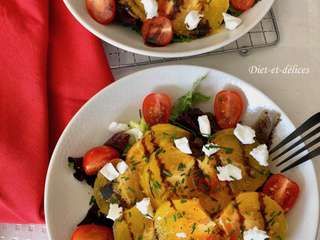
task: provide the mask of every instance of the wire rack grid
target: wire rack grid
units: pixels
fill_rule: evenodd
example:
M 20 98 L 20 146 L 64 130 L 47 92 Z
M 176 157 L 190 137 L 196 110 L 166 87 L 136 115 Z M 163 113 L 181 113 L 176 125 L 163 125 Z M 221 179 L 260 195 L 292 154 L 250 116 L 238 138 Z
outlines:
M 202 56 L 222 54 L 232 52 L 237 52 L 244 56 L 248 54 L 251 49 L 262 48 L 272 46 L 277 44 L 280 39 L 280 34 L 276 19 L 272 9 L 271 9 L 263 19 L 253 29 L 236 41 L 224 47 L 214 51 L 200 55 L 189 57 L 190 58 Z M 162 58 L 145 56 L 132 53 L 118 48 L 111 45 L 107 43 L 104 43 L 105 52 L 108 58 L 111 69 L 115 69 L 139 66 L 145 65 L 152 64 L 162 63 L 170 61 L 181 60 L 185 58 Z

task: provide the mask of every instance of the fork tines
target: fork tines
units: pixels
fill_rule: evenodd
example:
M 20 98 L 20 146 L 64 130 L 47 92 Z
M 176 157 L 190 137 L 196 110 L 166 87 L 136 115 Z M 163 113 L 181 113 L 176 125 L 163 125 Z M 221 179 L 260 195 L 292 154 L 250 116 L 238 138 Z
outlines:
M 271 157 L 272 161 L 279 161 L 275 166 L 279 172 L 284 172 L 305 162 L 314 158 L 320 154 L 320 145 L 316 146 L 320 141 L 320 135 L 318 136 L 316 135 L 320 133 L 320 111 L 307 120 L 299 127 L 276 146 L 269 151 L 271 156 L 280 151 L 275 157 Z M 280 158 L 290 151 L 298 147 L 299 145 L 300 147 L 284 159 L 282 161 Z M 296 159 L 294 158 L 305 151 L 307 152 L 303 156 Z M 284 164 L 287 163 L 290 164 L 282 169 L 279 167 Z M 291 142 L 296 139 L 292 144 Z M 281 152 L 280 149 L 284 149 Z M 311 128 L 312 130 L 308 132 Z M 310 142 L 307 140 L 311 140 Z

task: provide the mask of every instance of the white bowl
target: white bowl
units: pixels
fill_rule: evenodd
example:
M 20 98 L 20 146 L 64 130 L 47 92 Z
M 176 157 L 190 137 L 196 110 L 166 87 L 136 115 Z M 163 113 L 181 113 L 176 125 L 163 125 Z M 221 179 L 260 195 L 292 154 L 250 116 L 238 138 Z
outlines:
M 148 69 L 125 77 L 102 90 L 86 103 L 67 126 L 57 144 L 51 159 L 46 181 L 45 200 L 45 209 L 46 221 L 49 235 L 51 240 L 69 240 L 73 230 L 85 215 L 89 207 L 91 189 L 86 184 L 78 182 L 73 176 L 73 172 L 67 165 L 67 156 L 83 156 L 88 149 L 103 144 L 111 134 L 108 130 L 108 125 L 113 121 L 126 122 L 133 119 L 138 119 L 138 111 L 145 95 L 153 91 L 164 91 L 175 99 L 190 89 L 194 80 L 209 72 L 208 78 L 201 83 L 201 91 L 209 95 L 214 95 L 219 91 L 231 85 L 242 90 L 247 98 L 248 108 L 243 118 L 244 122 L 252 121 L 257 114 L 257 110 L 266 109 L 278 111 L 281 115 L 281 120 L 275 131 L 275 144 L 294 130 L 294 126 L 284 112 L 271 100 L 261 92 L 243 81 L 235 77 L 216 70 L 201 67 L 180 65 L 181 66 L 168 66 Z M 287 240 L 314 240 L 317 231 L 319 208 L 318 189 L 315 170 L 311 161 L 288 172 L 288 175 L 298 183 L 301 189 L 301 193 L 297 203 L 287 216 L 289 225 Z M 213 103 L 208 103 L 201 106 L 205 111 L 212 111 Z
M 118 24 L 112 24 L 107 26 L 97 23 L 88 13 L 85 4 L 85 0 L 64 0 L 67 7 L 73 15 L 85 28 L 104 41 L 127 51 L 149 56 L 170 58 L 177 57 L 183 57 L 201 54 L 212 51 L 227 45 L 232 42 L 238 39 L 252 29 L 257 24 L 258 24 L 270 9 L 274 1 L 275 0 L 261 0 L 252 8 L 241 15 L 243 22 L 236 30 L 232 31 L 224 30 L 216 34 L 194 40 L 190 42 L 176 43 L 171 44 L 165 47 L 154 47 L 146 46 L 143 41 L 141 36 L 129 28 Z

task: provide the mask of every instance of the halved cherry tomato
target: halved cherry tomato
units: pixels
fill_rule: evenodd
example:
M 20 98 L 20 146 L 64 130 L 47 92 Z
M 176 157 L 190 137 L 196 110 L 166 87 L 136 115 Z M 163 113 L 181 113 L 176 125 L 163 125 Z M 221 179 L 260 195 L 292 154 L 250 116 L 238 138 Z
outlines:
M 99 146 L 101 147 L 96 147 L 88 151 L 85 155 L 83 161 L 83 167 L 87 175 L 94 175 L 107 163 L 116 158 L 119 158 L 119 152 L 115 149 L 113 147 L 107 146 Z
M 113 240 L 113 234 L 111 228 L 106 227 L 98 225 L 92 224 L 89 224 L 85 225 L 81 225 L 75 229 L 75 230 L 72 235 L 71 240 Z
M 171 22 L 167 17 L 160 16 L 149 19 L 148 19 L 144 22 L 141 30 L 143 38 L 145 43 L 148 44 L 155 46 L 165 46 L 169 44 L 172 40 L 173 36 L 173 30 Z
M 242 12 L 247 10 L 249 9 L 255 4 L 256 0 L 230 0 L 230 2 L 233 8 L 237 10 L 242 11 Z
M 218 93 L 215 98 L 214 103 L 214 110 L 217 122 L 220 128 L 224 129 L 228 128 L 232 128 L 236 126 L 240 119 L 244 108 L 244 104 L 242 99 L 239 93 L 235 91 L 231 90 L 223 90 Z
M 108 24 L 113 21 L 114 18 L 116 14 L 115 15 L 116 9 L 116 4 L 115 0 L 86 0 L 86 6 L 90 15 L 98 22 L 102 24 Z
M 161 93 L 151 93 L 144 98 L 142 109 L 144 120 L 150 125 L 154 125 L 160 123 L 167 123 L 169 119 L 171 112 L 172 106 L 171 99 L 168 95 Z
M 276 174 L 271 176 L 265 184 L 263 188 L 263 193 L 264 193 L 269 196 L 274 200 L 283 208 L 285 212 L 288 212 L 294 205 L 299 195 L 300 190 L 298 184 L 285 176 L 281 174 Z

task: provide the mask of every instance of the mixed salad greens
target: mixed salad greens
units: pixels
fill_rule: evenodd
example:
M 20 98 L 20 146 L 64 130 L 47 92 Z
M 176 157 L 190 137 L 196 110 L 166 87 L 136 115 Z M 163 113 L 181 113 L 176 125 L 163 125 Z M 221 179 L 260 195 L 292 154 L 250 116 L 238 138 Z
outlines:
M 117 21 L 127 26 L 131 27 L 142 35 L 145 44 L 152 46 L 165 46 L 173 42 L 191 41 L 193 39 L 201 37 L 219 32 L 223 23 L 226 29 L 233 30 L 241 24 L 241 18 L 238 17 L 244 12 L 254 6 L 257 0 L 86 0 L 86 5 L 89 13 L 96 21 L 102 24 L 108 24 L 114 21 Z
M 268 167 L 268 149 L 271 143 L 272 133 L 280 118 L 279 114 L 264 111 L 253 127 L 247 126 L 239 122 L 245 110 L 245 105 L 240 93 L 233 90 L 221 90 L 214 98 L 202 94 L 198 89 L 205 76 L 195 82 L 191 90 L 181 97 L 173 104 L 170 96 L 164 93 L 151 93 L 144 98 L 141 109 L 142 116 L 138 122 L 121 123 L 111 122 L 108 129 L 114 134 L 103 145 L 90 149 L 83 157 L 77 158 L 69 157 L 68 162 L 77 180 L 84 181 L 94 188 L 88 213 L 72 234 L 71 240 L 91 239 L 96 240 L 172 240 L 177 239 L 234 240 L 238 239 L 251 240 L 278 240 L 285 239 L 287 226 L 285 214 L 292 208 L 299 194 L 299 187 L 295 182 L 280 174 L 271 174 Z M 195 106 L 199 103 L 213 100 L 214 113 L 204 112 Z

